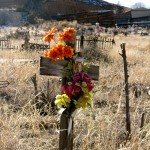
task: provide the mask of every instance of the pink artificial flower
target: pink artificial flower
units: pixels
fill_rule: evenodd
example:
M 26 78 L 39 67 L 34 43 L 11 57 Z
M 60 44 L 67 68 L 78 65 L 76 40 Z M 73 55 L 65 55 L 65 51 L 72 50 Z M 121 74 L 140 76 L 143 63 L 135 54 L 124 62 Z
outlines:
M 62 86 L 62 89 L 63 93 L 67 94 L 70 98 L 71 99 L 73 95 L 72 96 L 73 86 L 72 82 L 68 82 L 67 84 Z
M 74 85 L 73 87 L 74 93 L 77 93 L 81 91 L 81 87 L 75 84 Z
M 92 83 L 87 83 L 87 87 L 90 92 L 94 87 Z
M 73 76 L 73 89 L 74 93 L 79 93 L 81 90 L 81 86 L 79 85 L 83 82 L 86 82 L 88 90 L 89 91 L 91 91 L 93 88 L 94 87 L 92 83 L 92 79 L 90 77 L 87 73 L 81 72 L 83 73 L 75 73 Z

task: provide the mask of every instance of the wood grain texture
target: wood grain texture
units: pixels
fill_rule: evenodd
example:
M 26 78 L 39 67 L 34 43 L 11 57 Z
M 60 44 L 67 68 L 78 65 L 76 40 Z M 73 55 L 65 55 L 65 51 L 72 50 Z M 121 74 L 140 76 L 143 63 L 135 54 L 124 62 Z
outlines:
M 40 75 L 58 76 L 62 76 L 62 73 L 61 73 L 64 68 L 67 64 L 68 62 L 67 60 L 63 60 L 53 61 L 51 59 L 43 57 L 41 57 L 40 62 Z M 91 65 L 90 65 L 90 67 L 87 73 L 88 73 L 93 80 L 99 80 L 99 66 Z

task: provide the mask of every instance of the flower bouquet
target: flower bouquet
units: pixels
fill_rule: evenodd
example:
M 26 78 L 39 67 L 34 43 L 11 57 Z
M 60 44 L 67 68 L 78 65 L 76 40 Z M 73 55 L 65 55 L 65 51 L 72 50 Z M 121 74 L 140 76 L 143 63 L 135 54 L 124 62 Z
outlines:
M 44 42 L 47 42 L 52 44 L 51 48 L 45 51 L 44 52 L 44 57 L 47 57 L 54 61 L 65 60 L 69 61 L 62 71 L 63 78 L 62 89 L 62 94 L 57 95 L 55 100 L 55 104 L 60 110 L 60 108 L 64 108 L 70 113 L 71 113 L 76 109 L 81 108 L 86 109 L 88 105 L 91 105 L 92 99 L 92 93 L 93 85 L 91 77 L 87 74 L 88 69 L 88 65 L 84 63 L 84 59 L 82 56 L 81 52 L 75 52 L 75 47 L 74 49 L 76 37 L 76 31 L 74 28 L 69 27 L 65 28 L 64 28 L 62 32 L 58 32 L 57 28 L 53 28 L 46 33 L 44 37 Z

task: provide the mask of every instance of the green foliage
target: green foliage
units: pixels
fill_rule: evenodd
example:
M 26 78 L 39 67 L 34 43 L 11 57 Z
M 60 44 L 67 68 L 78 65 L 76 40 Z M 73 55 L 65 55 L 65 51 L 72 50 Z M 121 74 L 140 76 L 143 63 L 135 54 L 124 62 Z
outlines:
M 63 78 L 64 77 L 65 77 L 69 79 L 70 79 L 71 75 L 72 75 L 73 65 L 72 66 L 73 63 L 71 59 L 68 64 L 62 71 Z
M 89 68 L 89 64 L 84 64 L 82 69 L 83 69 L 84 72 L 87 72 Z

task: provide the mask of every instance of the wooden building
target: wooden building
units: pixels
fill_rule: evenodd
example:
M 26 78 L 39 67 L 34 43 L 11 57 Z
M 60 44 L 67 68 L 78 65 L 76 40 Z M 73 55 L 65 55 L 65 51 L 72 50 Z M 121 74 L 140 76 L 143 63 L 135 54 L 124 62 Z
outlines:
M 114 12 L 113 10 L 101 10 L 97 11 L 92 11 L 79 13 L 73 14 L 61 15 L 53 16 L 53 19 L 62 20 L 67 20 L 69 21 L 76 20 L 80 23 L 90 23 L 95 24 L 97 22 L 102 26 L 107 27 L 111 27 L 115 25 L 115 21 Z
M 132 25 L 134 24 L 140 26 L 146 27 L 150 27 L 150 9 L 133 9 L 127 12 L 125 12 L 121 14 L 117 14 L 116 17 L 116 24 L 119 26 L 127 27 L 128 25 Z

